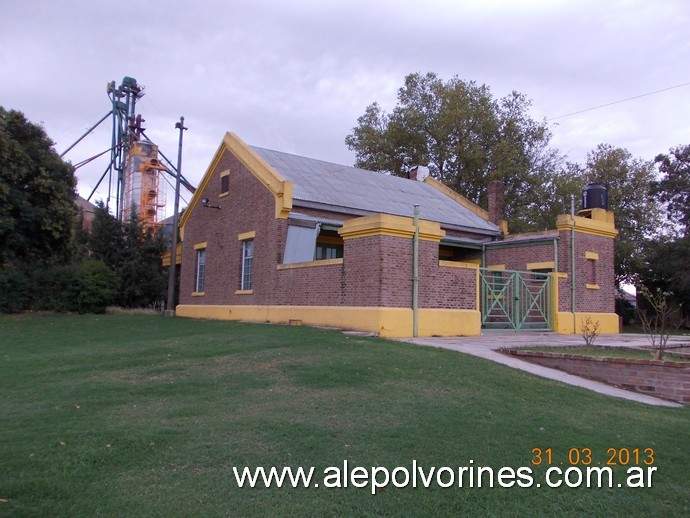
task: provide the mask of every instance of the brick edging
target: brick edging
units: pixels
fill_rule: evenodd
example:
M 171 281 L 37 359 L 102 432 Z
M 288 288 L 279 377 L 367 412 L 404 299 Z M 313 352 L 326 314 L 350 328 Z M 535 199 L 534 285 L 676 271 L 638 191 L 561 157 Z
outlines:
M 554 352 L 528 351 L 518 348 L 506 348 L 498 351 L 545 367 L 554 368 L 578 376 L 592 379 L 630 390 L 690 405 L 690 361 L 677 361 L 590 356 L 579 354 Z

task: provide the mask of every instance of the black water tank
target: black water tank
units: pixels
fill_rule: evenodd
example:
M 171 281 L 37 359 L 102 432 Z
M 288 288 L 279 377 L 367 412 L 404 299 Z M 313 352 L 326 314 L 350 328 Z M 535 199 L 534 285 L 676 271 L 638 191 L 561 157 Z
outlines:
M 602 208 L 600 209 L 608 210 L 608 193 L 605 187 L 596 183 L 590 183 L 583 192 L 582 197 L 582 203 L 583 209 Z

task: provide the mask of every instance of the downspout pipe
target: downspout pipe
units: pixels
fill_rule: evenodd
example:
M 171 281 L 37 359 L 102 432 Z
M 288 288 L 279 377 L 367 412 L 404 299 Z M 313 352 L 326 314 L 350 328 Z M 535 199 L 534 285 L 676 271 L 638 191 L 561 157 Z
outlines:
M 575 226 L 575 196 L 571 193 L 571 215 L 572 219 L 570 251 L 571 251 L 571 307 L 573 322 L 573 334 L 576 334 L 576 306 L 575 308 L 576 301 L 575 278 Z
M 412 298 L 413 320 L 413 337 L 418 337 L 418 286 L 419 278 L 418 274 L 419 252 L 419 205 L 414 205 L 414 225 L 413 248 L 413 257 Z

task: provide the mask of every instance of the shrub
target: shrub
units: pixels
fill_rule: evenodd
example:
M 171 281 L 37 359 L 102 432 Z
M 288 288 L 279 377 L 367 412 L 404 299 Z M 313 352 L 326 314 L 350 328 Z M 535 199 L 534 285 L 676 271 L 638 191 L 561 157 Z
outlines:
M 118 293 L 119 287 L 119 280 L 116 274 L 102 261 L 91 259 L 87 259 L 78 265 L 74 270 L 76 274 L 75 284 L 78 288 L 72 301 L 73 309 L 81 313 L 103 313 L 107 307 L 113 302 Z
M 93 259 L 86 259 L 78 263 L 41 269 L 30 273 L 11 269 L 0 270 L 0 312 L 11 313 L 30 309 L 87 313 L 104 313 L 107 306 L 113 303 L 118 294 L 120 285 L 117 275 L 102 261 Z
M 0 312 L 5 313 L 14 313 L 25 310 L 29 307 L 31 300 L 31 281 L 24 272 L 11 268 L 5 268 L 0 270 Z

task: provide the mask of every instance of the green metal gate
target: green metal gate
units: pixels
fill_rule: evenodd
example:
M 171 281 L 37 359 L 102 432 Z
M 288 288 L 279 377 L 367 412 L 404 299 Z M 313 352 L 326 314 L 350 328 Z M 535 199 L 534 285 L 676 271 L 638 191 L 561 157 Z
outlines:
M 480 268 L 480 297 L 482 320 L 482 328 L 486 329 L 519 331 L 524 330 L 534 330 L 549 331 L 553 329 L 551 305 L 551 275 L 544 273 L 528 272 L 505 270 L 496 270 Z

